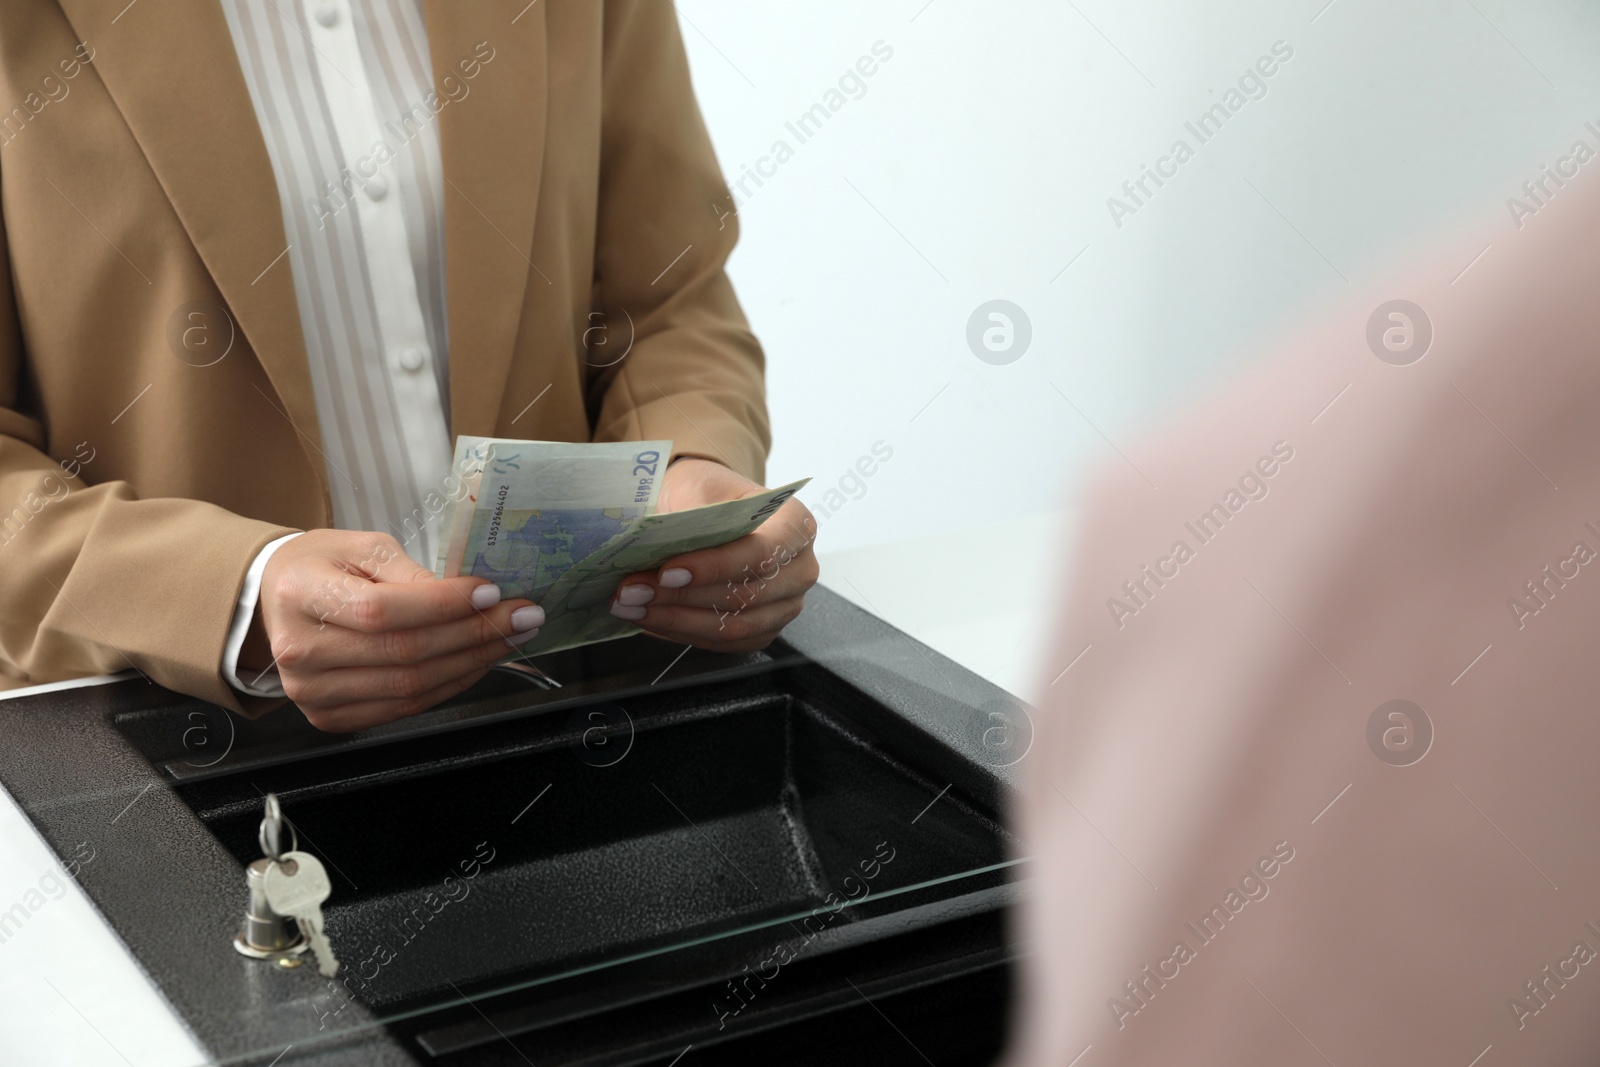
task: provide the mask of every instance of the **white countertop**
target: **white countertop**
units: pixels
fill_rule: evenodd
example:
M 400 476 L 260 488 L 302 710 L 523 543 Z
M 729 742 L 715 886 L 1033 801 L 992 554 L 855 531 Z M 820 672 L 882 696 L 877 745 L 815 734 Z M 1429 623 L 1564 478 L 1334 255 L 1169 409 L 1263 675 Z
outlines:
M 0 1062 L 37 1067 L 172 1067 L 206 1062 L 207 1056 L 79 886 L 69 875 L 8 793 L 0 789 L 0 924 L 0 1001 Z M 119 675 L 3 693 L 5 699 L 43 690 L 114 681 Z M 83 871 L 92 877 L 93 860 Z

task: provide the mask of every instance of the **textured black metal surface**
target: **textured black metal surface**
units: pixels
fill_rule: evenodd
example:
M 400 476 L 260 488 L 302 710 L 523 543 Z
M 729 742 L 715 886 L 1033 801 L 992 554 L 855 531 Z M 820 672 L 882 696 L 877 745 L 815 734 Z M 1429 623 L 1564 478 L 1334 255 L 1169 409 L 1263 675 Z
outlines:
M 896 852 L 897 878 L 952 870 L 1001 857 L 1005 845 L 993 818 L 1024 745 L 1015 732 L 996 733 L 996 713 L 1027 718 L 1006 694 L 821 589 L 785 638 L 816 663 L 767 671 L 747 656 L 717 681 L 689 677 L 644 700 L 634 746 L 620 764 L 599 767 L 566 714 L 516 715 L 504 690 L 478 701 L 497 721 L 473 722 L 473 699 L 448 712 L 458 729 L 443 735 L 384 737 L 308 759 L 274 761 L 176 787 L 138 749 L 154 754 L 202 706 L 138 681 L 0 702 L 0 724 L 11 741 L 0 754 L 0 778 L 61 855 L 88 839 L 98 856 L 81 881 L 103 913 L 205 1046 L 220 1059 L 271 1056 L 295 1042 L 284 1062 L 410 1063 L 408 1055 L 358 1000 L 331 997 L 307 967 L 290 973 L 239 958 L 227 944 L 242 914 L 242 862 L 253 856 L 261 790 L 278 790 L 308 849 L 325 854 L 335 884 L 328 925 L 349 966 L 360 966 L 366 945 L 434 891 L 485 843 L 494 853 L 471 892 L 430 917 L 365 991 L 386 1010 L 432 1002 L 452 983 L 469 996 L 539 969 L 649 948 L 815 903 L 893 827 L 908 827 L 916 849 Z M 623 992 L 646 999 L 718 978 L 773 938 L 765 932 L 579 979 L 535 991 L 540 1004 L 576 997 L 591 1010 Z M 935 925 L 940 893 L 867 906 L 834 929 L 921 914 Z M 982 893 L 1003 875 L 943 894 Z M 523 899 L 522 917 L 504 904 Z M 491 1011 L 517 1008 L 505 997 Z
M 503 1007 L 490 1017 L 470 1008 L 437 1013 L 401 1027 L 444 1064 L 466 1067 L 512 1062 L 520 1055 L 565 1067 L 634 1067 L 667 1063 L 691 1045 L 697 1061 L 775 1064 L 848 1063 L 922 1063 L 920 1047 L 943 1067 L 989 1061 L 1002 1039 L 1012 948 L 1005 943 L 1000 906 L 1012 898 L 1012 887 L 1004 886 L 953 901 L 933 904 L 824 931 L 815 946 L 765 980 L 743 973 L 745 1005 L 734 1016 L 725 1014 L 736 1002 L 725 982 L 691 988 L 615 990 L 603 1009 L 593 997 L 570 994 L 527 999 L 525 1007 Z M 847 1023 L 844 1017 L 862 1010 L 872 1021 Z M 890 1004 L 893 1029 L 876 1012 Z M 950 1033 L 948 1025 L 958 1019 L 967 1033 Z
M 781 643 L 766 651 L 725 656 L 642 637 L 569 650 L 538 658 L 537 665 L 560 683 L 558 688 L 540 689 L 515 676 L 494 671 L 465 694 L 420 715 L 351 734 L 322 734 L 296 714 L 274 714 L 249 721 L 199 701 L 119 710 L 116 725 L 153 764 L 173 780 L 188 781 L 388 744 L 422 733 L 438 735 L 539 712 L 552 713 L 606 699 L 622 699 L 638 693 L 697 686 L 705 681 L 762 672 L 786 658 L 801 658 Z
M 839 680 L 838 697 L 859 706 L 881 708 L 886 714 L 864 713 L 884 741 L 906 752 L 926 774 L 944 779 L 991 810 L 1002 811 L 1021 782 L 1017 768 L 1033 745 L 1033 707 L 828 590 L 818 588 L 808 597 L 805 611 L 784 632 L 784 642 Z
M 572 748 L 577 737 L 562 717 L 541 717 L 486 727 L 469 735 L 422 739 L 180 787 L 180 792 L 242 864 L 256 855 L 261 790 L 277 794 L 303 840 L 327 860 L 339 891 L 325 907 L 328 932 L 363 981 L 354 991 L 369 1004 L 392 1008 L 450 999 L 453 985 L 472 995 L 498 976 L 535 978 L 811 910 L 847 883 L 869 890 L 861 865 L 876 872 L 869 889 L 905 886 L 998 863 L 1004 858 L 998 827 L 947 794 L 911 828 L 911 822 L 941 789 L 796 695 L 797 681 L 785 672 L 641 698 L 625 705 L 635 727 L 630 751 L 612 766 L 591 766 Z
M 266 1061 L 315 1027 L 321 985 L 309 967 L 287 972 L 239 956 L 230 945 L 244 912 L 243 869 L 110 722 L 117 711 L 182 702 L 173 694 L 138 680 L 0 701 L 0 727 L 8 741 L 0 750 L 0 780 L 58 855 L 69 856 L 82 841 L 96 853 L 78 880 L 131 953 L 203 1045 L 219 1060 Z M 356 1040 L 298 1051 L 281 1062 L 318 1065 L 411 1064 L 416 1061 L 369 1018 L 370 1029 Z

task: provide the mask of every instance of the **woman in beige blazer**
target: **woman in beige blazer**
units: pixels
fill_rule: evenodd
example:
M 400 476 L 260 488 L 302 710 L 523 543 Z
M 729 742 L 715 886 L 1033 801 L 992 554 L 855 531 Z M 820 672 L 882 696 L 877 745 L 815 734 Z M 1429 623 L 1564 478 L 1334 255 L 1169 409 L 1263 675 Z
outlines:
M 222 680 L 224 641 L 247 568 L 261 547 L 294 530 L 314 531 L 272 556 L 243 664 L 280 666 L 285 687 L 320 725 L 343 730 L 417 711 L 482 676 L 522 602 L 478 611 L 467 601 L 476 579 L 435 582 L 403 558 L 381 562 L 387 534 L 334 532 L 319 427 L 273 170 L 219 3 L 210 0 L 18 0 L 0 7 L 0 680 L 10 686 L 134 668 L 155 682 L 235 709 L 260 707 Z M 423 3 L 434 72 L 441 81 L 457 59 L 492 47 L 498 59 L 438 121 L 443 162 L 451 427 L 455 433 L 579 441 L 670 438 L 678 445 L 666 490 L 669 508 L 738 496 L 756 487 L 769 443 L 761 355 L 723 270 L 738 228 L 693 96 L 674 11 L 668 0 L 481 0 Z M 734 638 L 714 627 L 718 574 L 772 555 L 771 545 L 733 546 L 702 558 L 689 588 L 661 588 L 646 629 L 708 647 L 757 647 L 793 616 L 816 571 L 806 538 L 761 613 L 746 613 Z M 585 363 L 583 337 L 594 307 L 626 307 L 637 334 L 626 360 L 603 368 Z M 210 307 L 233 338 L 226 358 L 206 366 L 183 357 L 184 308 Z M 330 636 L 307 605 L 317 584 L 358 570 L 367 589 Z M 805 510 L 795 501 L 780 527 L 807 529 Z

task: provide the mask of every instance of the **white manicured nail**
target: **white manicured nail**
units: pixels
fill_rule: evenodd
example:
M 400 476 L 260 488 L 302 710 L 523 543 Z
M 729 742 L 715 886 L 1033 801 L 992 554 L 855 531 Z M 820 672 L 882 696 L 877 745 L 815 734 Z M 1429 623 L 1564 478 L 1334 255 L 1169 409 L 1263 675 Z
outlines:
M 625 606 L 636 607 L 650 603 L 655 594 L 655 590 L 648 585 L 634 584 L 623 586 L 619 591 L 617 602 Z
M 692 573 L 686 568 L 669 568 L 662 571 L 659 578 L 660 584 L 667 588 L 681 588 L 689 585 L 693 578 Z
M 629 621 L 637 622 L 644 619 L 647 613 L 647 609 L 643 607 L 626 605 L 619 603 L 614 603 L 609 612 L 616 617 Z
M 545 621 L 545 614 L 543 608 L 537 605 L 529 605 L 512 612 L 511 623 L 514 629 L 520 633 L 534 630 L 542 626 Z
M 496 584 L 490 583 L 476 587 L 469 595 L 470 602 L 475 609 L 482 610 L 493 606 L 501 600 L 501 592 Z

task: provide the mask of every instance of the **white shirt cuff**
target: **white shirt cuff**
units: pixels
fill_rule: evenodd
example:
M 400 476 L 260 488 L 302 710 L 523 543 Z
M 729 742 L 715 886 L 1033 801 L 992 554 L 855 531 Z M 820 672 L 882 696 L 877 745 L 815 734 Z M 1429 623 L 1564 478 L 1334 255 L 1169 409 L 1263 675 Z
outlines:
M 242 586 L 225 646 L 222 664 L 223 676 L 232 687 L 248 695 L 272 698 L 285 696 L 277 670 L 270 668 L 260 673 L 248 672 L 253 676 L 247 683 L 239 677 L 238 659 L 251 624 L 258 601 L 261 581 L 265 566 L 277 549 L 301 534 L 297 532 L 274 540 L 261 549 L 249 567 Z

